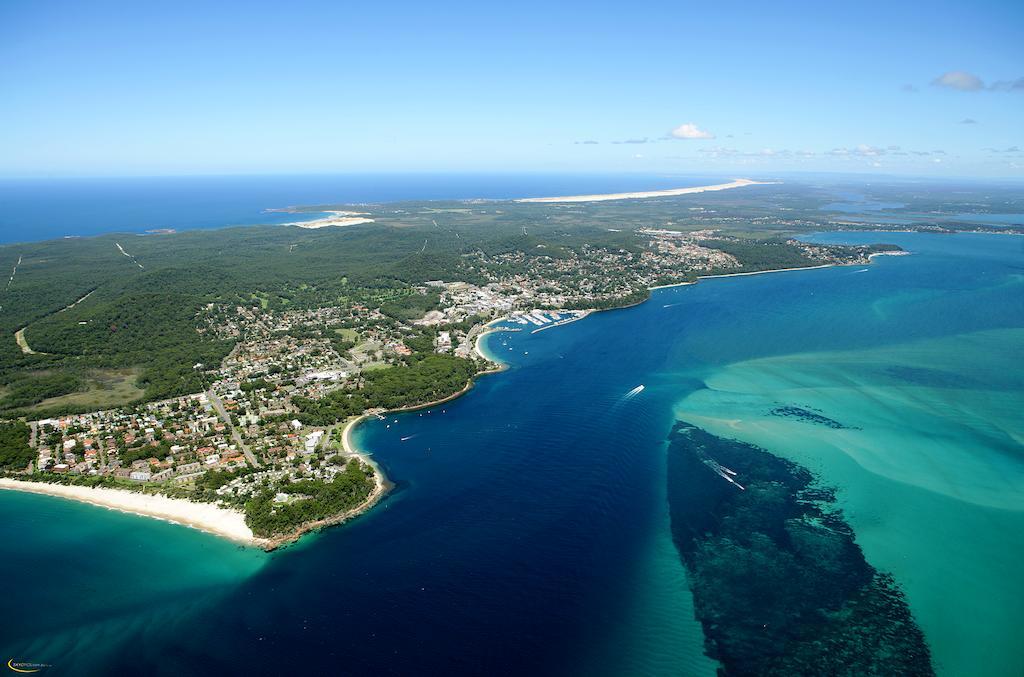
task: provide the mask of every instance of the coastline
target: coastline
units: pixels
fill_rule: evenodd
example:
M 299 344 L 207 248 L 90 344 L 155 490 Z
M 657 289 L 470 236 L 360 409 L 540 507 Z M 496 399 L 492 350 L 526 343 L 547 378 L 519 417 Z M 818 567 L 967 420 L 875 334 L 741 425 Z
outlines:
M 501 372 L 508 368 L 507 365 L 486 354 L 481 345 L 480 341 L 488 334 L 501 330 L 491 326 L 508 318 L 502 316 L 487 323 L 484 328 L 474 339 L 474 352 L 493 366 L 478 372 L 470 379 L 462 389 L 441 399 L 421 404 L 380 411 L 381 415 L 410 412 L 430 408 L 457 399 L 472 389 L 476 378 L 483 375 Z M 351 438 L 354 429 L 365 420 L 376 414 L 368 412 L 352 418 L 345 425 L 342 435 L 342 445 L 346 453 L 360 457 L 365 462 L 374 468 L 379 483 L 388 483 L 386 478 L 375 462 L 355 445 Z
M 863 265 L 861 264 L 845 264 L 830 263 L 817 265 L 764 270 L 710 275 L 698 276 L 698 280 L 723 278 L 764 274 L 803 270 L 810 270 L 837 267 L 843 265 Z
M 359 450 L 352 444 L 349 436 L 354 426 L 369 416 L 369 414 L 363 414 L 350 420 L 346 424 L 342 434 L 342 445 L 345 452 L 365 463 L 372 469 L 374 477 L 374 488 L 363 502 L 358 505 L 343 512 L 319 520 L 303 523 L 290 532 L 266 539 L 266 544 L 262 547 L 269 551 L 297 541 L 305 534 L 326 527 L 341 524 L 366 512 L 378 503 L 390 489 L 391 484 L 375 462 L 367 455 Z
M 249 546 L 254 546 L 269 551 L 296 541 L 306 533 L 345 522 L 366 512 L 379 502 L 393 486 L 375 461 L 356 447 L 351 438 L 354 428 L 372 414 L 368 412 L 351 419 L 345 424 L 342 434 L 342 448 L 348 455 L 358 458 L 372 469 L 374 477 L 374 488 L 362 503 L 341 513 L 300 525 L 290 532 L 270 537 L 257 537 L 247 525 L 242 511 L 209 503 L 105 487 L 89 487 L 7 478 L 0 478 L 0 490 L 20 491 L 72 500 L 139 516 L 159 519 L 176 524 L 193 528 Z M 496 318 L 475 338 L 474 349 L 476 354 L 494 366 L 479 372 L 459 391 L 439 400 L 389 411 L 404 412 L 432 407 L 460 397 L 472 388 L 476 377 L 501 371 L 507 366 L 488 356 L 482 351 L 479 342 L 484 335 L 496 331 L 491 325 L 506 318 Z
M 162 494 L 146 494 L 130 490 L 105 487 L 89 487 L 0 477 L 0 490 L 17 491 L 67 499 L 142 517 L 148 517 L 192 528 L 248 546 L 258 547 L 268 552 L 296 541 L 308 532 L 345 522 L 369 510 L 387 493 L 391 485 L 376 463 L 352 444 L 350 437 L 351 429 L 369 415 L 364 414 L 347 422 L 342 437 L 343 448 L 349 454 L 358 458 L 372 469 L 374 477 L 374 488 L 362 503 L 341 513 L 300 525 L 290 532 L 269 537 L 257 537 L 246 523 L 244 514 L 241 510 L 223 507 L 212 503 L 168 497 Z
M 246 545 L 267 548 L 271 540 L 255 536 L 245 522 L 245 516 L 241 511 L 203 502 L 196 502 L 160 495 L 144 494 L 127 490 L 101 487 L 90 487 L 0 478 L 0 489 L 46 495 L 76 501 L 140 516 L 150 517 L 193 528 Z
M 649 291 L 697 284 L 700 280 L 724 278 L 786 272 L 822 269 L 835 267 L 865 265 L 857 263 L 830 263 L 811 266 L 805 266 L 733 273 L 697 276 L 696 280 L 648 287 Z M 868 255 L 869 260 L 877 256 L 901 256 L 910 255 L 911 252 L 901 250 L 889 252 L 876 252 Z M 619 308 L 607 309 L 614 310 Z
M 335 226 L 342 227 L 374 222 L 373 218 L 367 218 L 365 213 L 361 212 L 342 211 L 332 210 L 323 213 L 329 214 L 329 216 L 303 221 L 291 222 L 280 224 L 286 226 L 294 226 L 306 229 L 317 229 Z
M 498 365 L 497 371 L 507 367 L 506 365 L 485 352 L 481 342 L 486 335 L 500 331 L 495 325 L 500 322 L 508 319 L 507 316 L 501 316 L 485 324 L 484 329 L 474 338 L 474 353 L 483 360 Z
M 304 524 L 285 534 L 267 538 L 256 537 L 245 522 L 245 515 L 239 510 L 221 507 L 215 504 L 168 497 L 160 494 L 144 494 L 124 489 L 99 488 L 0 478 L 0 489 L 28 492 L 73 500 L 140 516 L 150 517 L 193 528 L 249 546 L 254 546 L 270 551 L 296 541 L 305 533 L 341 523 L 366 512 L 382 499 L 392 485 L 374 460 L 356 447 L 352 440 L 353 429 L 374 413 L 367 412 L 347 421 L 342 433 L 342 447 L 345 452 L 370 466 L 374 475 L 374 488 L 362 503 L 342 513 Z M 494 325 L 508 318 L 504 316 L 488 322 L 474 340 L 474 353 L 492 366 L 476 373 L 461 390 L 441 399 L 417 405 L 390 410 L 384 413 L 415 411 L 433 407 L 456 399 L 471 390 L 477 377 L 506 370 L 508 365 L 489 355 L 483 347 L 482 340 L 487 335 L 501 330 Z M 852 264 L 822 264 L 822 265 L 700 276 L 694 281 L 648 287 L 649 291 L 666 288 L 696 284 L 700 280 L 826 268 Z M 531 333 L 581 320 L 600 310 L 619 310 L 650 301 L 649 297 L 639 302 L 615 308 L 589 309 L 581 316 L 540 328 Z M 872 253 L 869 257 L 885 255 L 907 255 L 908 251 Z
M 579 195 L 567 196 L 520 198 L 513 201 L 519 203 L 568 203 L 591 202 L 632 199 L 640 199 L 660 197 L 670 197 L 682 195 L 725 190 L 753 185 L 768 185 L 775 182 L 761 182 L 748 179 L 737 179 L 729 183 L 662 190 L 619 193 Z

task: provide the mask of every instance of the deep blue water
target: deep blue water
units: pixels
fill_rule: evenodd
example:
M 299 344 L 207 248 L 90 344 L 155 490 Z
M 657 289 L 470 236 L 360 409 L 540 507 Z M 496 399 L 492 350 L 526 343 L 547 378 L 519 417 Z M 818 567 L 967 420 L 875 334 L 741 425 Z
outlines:
M 271 209 L 305 205 L 478 198 L 504 199 L 521 197 L 663 189 L 720 182 L 719 178 L 668 175 L 614 174 L 549 174 L 457 175 L 383 174 L 377 175 L 234 176 L 91 179 L 0 179 L 0 242 L 35 241 L 74 235 L 84 236 L 110 232 L 143 232 L 153 229 L 170 228 L 178 230 L 216 228 L 237 225 L 272 224 L 303 220 L 303 215 L 264 212 Z
M 18 544 L 18 558 L 0 560 L 0 575 L 7 585 L 39 584 L 39 605 L 26 593 L 0 617 L 0 649 L 12 656 L 54 664 L 53 674 L 642 674 L 713 674 L 714 665 L 703 656 L 683 569 L 671 544 L 665 495 L 665 443 L 678 401 L 703 387 L 703 379 L 731 364 L 755 358 L 822 350 L 855 350 L 976 331 L 1024 327 L 1023 295 L 1024 238 L 1007 236 L 886 234 L 883 238 L 917 252 L 911 257 L 882 257 L 864 271 L 848 267 L 715 280 L 657 291 L 649 302 L 544 332 L 493 334 L 487 340 L 490 351 L 512 365 L 508 371 L 484 377 L 468 395 L 440 407 L 367 423 L 357 431 L 357 441 L 399 486 L 371 514 L 272 555 L 253 573 L 247 554 L 201 550 L 202 534 L 175 547 L 195 558 L 173 557 L 123 530 L 126 517 L 80 506 L 73 514 L 53 506 L 51 518 L 70 526 L 64 539 L 41 538 L 39 524 L 26 520 L 32 506 L 0 494 L 0 540 Z M 206 557 L 238 555 L 237 577 L 214 576 L 207 585 L 196 584 L 197 570 Z M 125 585 L 125 568 L 138 606 L 108 603 L 109 590 Z M 138 517 L 137 531 L 175 529 Z M 136 572 L 141 565 L 160 592 L 150 594 Z M 99 536 L 72 537 L 86 521 Z M 175 595 L 166 590 L 168 579 L 187 582 Z M 867 240 L 872 235 L 839 235 L 823 238 Z M 115 534 L 103 524 L 109 517 L 118 519 Z M 882 303 L 893 312 L 871 313 Z M 60 593 L 73 580 L 73 595 Z

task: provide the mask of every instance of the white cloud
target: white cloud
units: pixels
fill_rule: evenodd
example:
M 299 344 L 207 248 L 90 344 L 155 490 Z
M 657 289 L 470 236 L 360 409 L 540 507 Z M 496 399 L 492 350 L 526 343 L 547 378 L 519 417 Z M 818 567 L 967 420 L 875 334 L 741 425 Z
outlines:
M 670 133 L 672 137 L 680 139 L 711 139 L 715 138 L 713 134 L 705 130 L 700 129 L 695 123 L 685 123 L 672 130 Z
M 963 71 L 950 71 L 934 79 L 931 84 L 937 86 L 968 92 L 986 91 L 1024 92 L 1024 76 L 1013 80 L 998 80 L 987 86 L 979 76 Z
M 997 81 L 991 85 L 990 89 L 1002 91 L 1024 91 L 1024 76 L 1011 81 Z
M 962 71 L 949 71 L 938 77 L 932 81 L 932 85 L 964 91 L 977 91 L 985 88 L 983 81 L 978 76 Z

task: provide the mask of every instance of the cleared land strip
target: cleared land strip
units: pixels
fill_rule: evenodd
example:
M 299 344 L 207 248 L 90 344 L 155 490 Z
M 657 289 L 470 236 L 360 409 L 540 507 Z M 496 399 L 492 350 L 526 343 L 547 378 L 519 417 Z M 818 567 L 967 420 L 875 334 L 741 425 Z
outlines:
M 24 354 L 45 354 L 32 350 L 27 341 L 24 334 L 26 328 L 21 328 L 15 334 L 15 338 L 18 345 Z
M 15 278 L 18 266 L 22 263 L 22 257 L 20 254 L 18 260 L 13 267 L 12 273 L 7 284 L 7 289 L 9 289 Z
M 128 253 L 119 243 L 115 242 L 117 248 L 123 255 L 127 257 L 141 269 L 145 270 L 144 269 L 143 265 L 136 260 L 135 257 Z
M 28 325 L 15 332 L 15 339 L 19 347 L 24 354 L 40 354 L 44 355 L 50 353 L 46 353 L 33 350 L 28 343 L 25 334 Z M 66 311 L 74 307 L 89 297 L 96 290 L 93 289 L 67 306 L 56 312 L 59 313 Z

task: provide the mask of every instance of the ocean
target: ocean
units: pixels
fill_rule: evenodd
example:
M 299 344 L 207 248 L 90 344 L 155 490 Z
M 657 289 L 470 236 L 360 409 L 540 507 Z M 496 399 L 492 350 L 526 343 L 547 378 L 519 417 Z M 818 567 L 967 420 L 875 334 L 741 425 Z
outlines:
M 158 229 L 190 230 L 245 225 L 272 225 L 316 218 L 318 214 L 297 214 L 265 211 L 295 206 L 389 202 L 407 200 L 500 199 L 573 194 L 652 190 L 721 183 L 722 177 L 636 174 L 534 174 L 420 174 L 156 177 L 150 178 L 0 179 L 0 243 L 43 240 L 115 232 L 141 233 Z
M 397 485 L 393 493 L 369 514 L 269 555 L 181 527 L 48 497 L 0 492 L 0 537 L 6 545 L 0 576 L 5 583 L 0 645 L 8 658 L 51 664 L 50 674 L 447 674 L 714 675 L 684 561 L 666 459 L 668 435 L 678 420 L 795 462 L 830 488 L 869 566 L 893 577 L 930 649 L 938 675 L 1021 675 L 1020 627 L 1024 624 L 1024 418 L 1024 239 L 1018 236 L 836 233 L 816 237 L 825 242 L 896 242 L 912 255 L 876 258 L 873 264 L 719 279 L 654 291 L 649 301 L 542 332 L 498 332 L 485 337 L 485 348 L 510 368 L 482 378 L 466 396 L 429 410 L 368 421 L 354 435 Z M 710 472 L 688 480 L 716 487 L 723 479 Z M 805 416 L 778 415 L 797 407 Z

